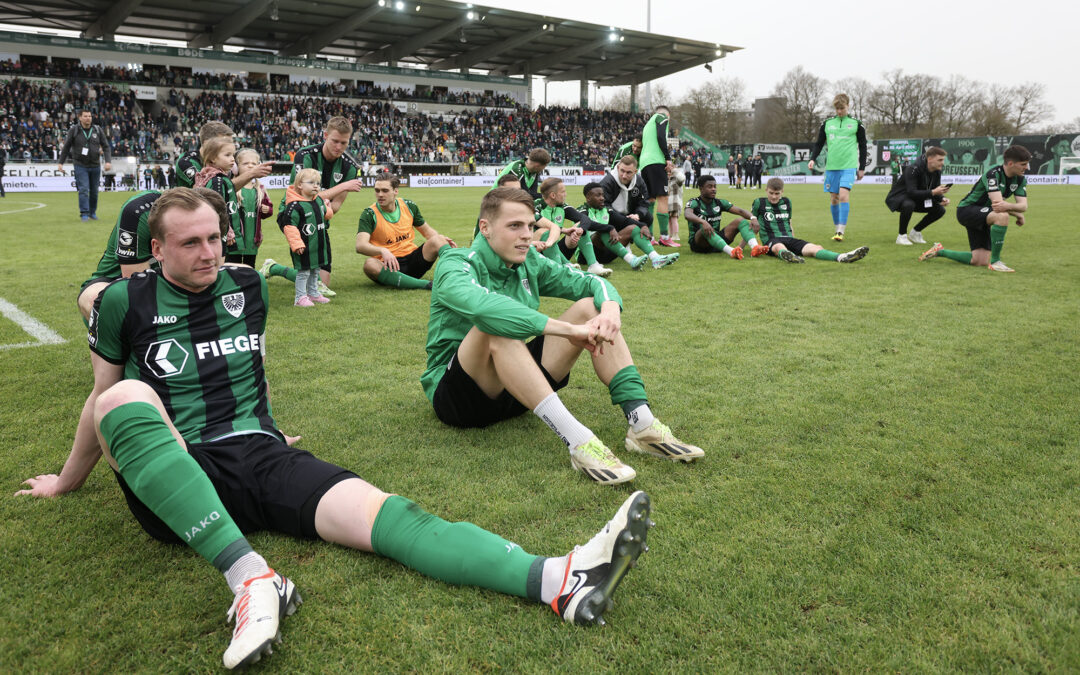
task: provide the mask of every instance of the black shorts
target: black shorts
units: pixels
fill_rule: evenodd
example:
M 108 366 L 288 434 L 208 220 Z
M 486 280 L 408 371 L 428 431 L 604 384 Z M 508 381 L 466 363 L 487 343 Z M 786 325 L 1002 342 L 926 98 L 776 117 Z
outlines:
M 242 264 L 250 267 L 254 267 L 256 259 L 256 254 L 227 253 L 225 256 L 225 262 L 228 264 Z
M 95 277 L 86 281 L 82 284 L 76 298 L 81 296 L 88 286 L 97 283 L 110 283 L 120 278 L 121 277 Z
M 804 240 L 788 237 L 778 237 L 769 240 L 767 245 L 770 249 L 770 254 L 773 254 L 771 250 L 773 245 L 777 244 L 781 244 L 793 253 L 802 257 L 804 247 L 811 243 Z
M 436 389 L 432 402 L 436 415 L 445 425 L 461 428 L 480 428 L 520 415 L 529 410 L 505 390 L 495 399 L 490 399 L 462 367 L 455 353 Z M 527 348 L 551 387 L 557 392 L 569 382 L 569 375 L 556 382 L 541 364 L 544 336 L 540 336 L 527 343 Z
M 424 258 L 421 246 L 405 256 L 397 257 L 401 273 L 417 279 L 421 278 L 433 265 L 435 261 L 428 261 Z
M 982 249 L 991 250 L 990 225 L 986 223 L 986 218 L 992 211 L 991 207 L 974 205 L 957 208 L 956 215 L 958 220 L 966 229 L 971 250 Z
M 642 168 L 640 172 L 648 191 L 650 199 L 668 194 L 669 183 L 665 164 L 653 164 Z
M 300 538 L 318 539 L 315 527 L 315 511 L 320 500 L 331 487 L 344 480 L 356 477 L 354 473 L 318 459 L 308 452 L 288 446 L 283 440 L 261 433 L 235 436 L 213 442 L 188 445 L 188 451 L 210 479 L 227 511 L 242 532 L 273 531 Z M 120 474 L 115 474 L 134 517 L 151 537 L 166 543 L 182 543 L 181 539 L 133 493 Z

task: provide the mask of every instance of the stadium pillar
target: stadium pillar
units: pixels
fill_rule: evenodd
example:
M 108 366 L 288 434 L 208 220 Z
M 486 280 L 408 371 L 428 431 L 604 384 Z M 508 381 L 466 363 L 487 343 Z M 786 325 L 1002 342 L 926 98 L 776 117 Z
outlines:
M 631 113 L 638 113 L 637 96 L 637 84 L 632 84 L 630 87 L 630 104 L 629 108 Z
M 588 109 L 588 79 L 581 79 L 580 84 L 579 107 L 582 109 Z
M 529 110 L 531 110 L 533 105 L 533 96 L 532 91 L 533 85 L 533 81 L 528 61 L 525 61 L 523 76 L 526 83 L 526 105 Z

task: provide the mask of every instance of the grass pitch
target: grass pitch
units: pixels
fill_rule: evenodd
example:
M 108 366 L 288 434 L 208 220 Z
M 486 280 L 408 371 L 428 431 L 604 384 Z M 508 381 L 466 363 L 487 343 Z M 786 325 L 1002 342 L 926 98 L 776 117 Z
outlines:
M 1010 229 L 1002 258 L 1019 272 L 999 275 L 945 260 L 916 263 L 921 247 L 895 246 L 896 217 L 884 208 L 885 186 L 856 186 L 845 250 L 869 244 L 869 258 L 849 266 L 809 259 L 805 265 L 689 253 L 668 270 L 634 273 L 617 260 L 612 280 L 625 298 L 624 329 L 658 416 L 708 454 L 698 465 L 680 466 L 622 451 L 624 420 L 583 359 L 563 396 L 570 409 L 639 472 L 632 486 L 601 488 L 572 471 L 560 441 L 530 414 L 478 432 L 440 426 L 420 388 L 429 293 L 378 288 L 364 277 L 352 244 L 357 216 L 373 195 L 354 194 L 332 224 L 337 298 L 325 308 L 293 309 L 291 283 L 271 279 L 268 368 L 276 419 L 284 430 L 304 437 L 300 445 L 450 520 L 468 520 L 504 535 L 533 553 L 557 555 L 589 539 L 633 488 L 649 490 L 655 508 L 651 550 L 622 584 L 605 629 L 566 626 L 547 608 L 488 591 L 448 587 L 372 555 L 263 533 L 250 538 L 271 564 L 296 581 L 306 604 L 283 624 L 284 643 L 260 669 L 277 672 L 440 671 L 1037 671 L 1080 670 L 1080 306 L 1080 267 L 1072 240 L 1080 190 L 1067 187 L 1031 187 L 1028 226 Z M 102 462 L 79 492 L 46 502 L 10 496 L 26 477 L 60 470 L 92 379 L 84 330 L 74 303 L 79 286 L 92 273 L 125 194 L 102 194 L 99 223 L 80 223 L 74 194 L 10 194 L 0 202 L 0 246 L 9 262 L 0 272 L 0 295 L 67 340 L 65 344 L 0 350 L 0 428 L 3 432 L 0 569 L 6 597 L 0 615 L 0 669 L 34 672 L 215 671 L 231 634 L 224 617 L 231 599 L 217 572 L 189 550 L 158 544 L 144 535 L 130 516 L 109 469 Z M 439 231 L 467 244 L 483 189 L 404 190 Z M 791 186 L 796 236 L 833 248 L 827 202 L 819 186 Z M 952 249 L 967 249 L 952 208 L 926 235 Z M 260 256 L 289 260 L 285 240 L 270 222 Z M 0 318 L 0 345 L 30 341 L 19 324 Z M 721 188 L 719 196 L 746 208 L 762 193 Z M 548 300 L 542 309 L 557 314 L 566 303 Z

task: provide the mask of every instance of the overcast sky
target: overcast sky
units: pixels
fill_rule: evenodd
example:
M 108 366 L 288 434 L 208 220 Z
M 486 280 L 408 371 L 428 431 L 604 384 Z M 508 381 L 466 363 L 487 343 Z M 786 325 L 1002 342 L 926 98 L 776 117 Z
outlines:
M 883 72 L 899 67 L 908 73 L 929 73 L 945 77 L 954 74 L 1002 86 L 1015 86 L 1032 80 L 1044 83 L 1057 120 L 1064 122 L 1080 117 L 1080 79 L 1074 31 L 1080 23 L 1080 3 L 1076 0 L 982 0 L 978 2 L 951 0 L 865 0 L 861 2 L 778 0 L 762 1 L 652 0 L 652 32 L 744 47 L 714 64 L 713 75 L 700 66 L 661 80 L 676 100 L 706 79 L 719 76 L 738 77 L 746 83 L 750 99 L 767 95 L 788 70 L 800 64 L 813 74 L 833 81 L 855 76 L 880 84 Z M 476 4 L 518 10 L 642 31 L 646 30 L 646 0 L 482 0 Z M 549 84 L 548 103 L 578 104 L 578 82 Z M 534 88 L 534 99 L 543 102 L 543 83 Z M 600 88 L 600 97 L 610 97 L 615 88 Z

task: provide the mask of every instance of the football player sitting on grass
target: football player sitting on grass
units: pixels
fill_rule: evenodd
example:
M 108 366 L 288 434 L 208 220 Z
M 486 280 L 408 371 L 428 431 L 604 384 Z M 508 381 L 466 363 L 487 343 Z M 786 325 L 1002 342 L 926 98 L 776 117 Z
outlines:
M 487 193 L 481 203 L 480 234 L 468 249 L 443 249 L 434 279 L 427 344 L 428 362 L 420 381 L 441 422 L 459 428 L 485 427 L 531 410 L 565 442 L 572 466 L 597 482 L 614 485 L 634 479 L 635 470 L 619 461 L 605 444 L 569 412 L 555 391 L 568 383 L 570 370 L 583 351 L 589 351 L 595 373 L 608 388 L 612 403 L 621 407 L 629 424 L 624 441 L 626 449 L 685 463 L 704 456 L 703 450 L 674 438 L 669 428 L 653 416 L 643 382 L 621 331 L 621 299 L 613 286 L 601 277 L 585 274 L 554 262 L 531 248 L 534 203 L 528 193 L 518 188 L 498 188 Z M 574 303 L 556 319 L 537 311 L 542 296 L 563 298 Z
M 865 257 L 869 249 L 865 246 L 840 254 L 825 249 L 818 245 L 793 237 L 791 222 L 792 216 L 792 206 L 790 200 L 783 196 L 784 183 L 779 177 L 773 177 L 766 183 L 766 197 L 759 197 L 753 202 L 752 213 L 760 225 L 760 234 L 770 254 L 790 263 L 805 263 L 804 256 L 843 263 L 855 262 Z
M 723 252 L 735 259 L 743 259 L 742 247 L 731 247 L 736 235 L 741 235 L 745 243 L 751 247 L 751 256 L 756 257 L 767 252 L 767 247 L 761 245 L 755 235 L 760 230 L 757 218 L 747 211 L 723 199 L 716 199 L 716 181 L 712 175 L 702 175 L 698 181 L 699 195 L 688 202 L 684 214 L 689 226 L 689 242 L 691 250 L 697 253 Z M 723 212 L 728 212 L 741 217 L 720 228 Z

